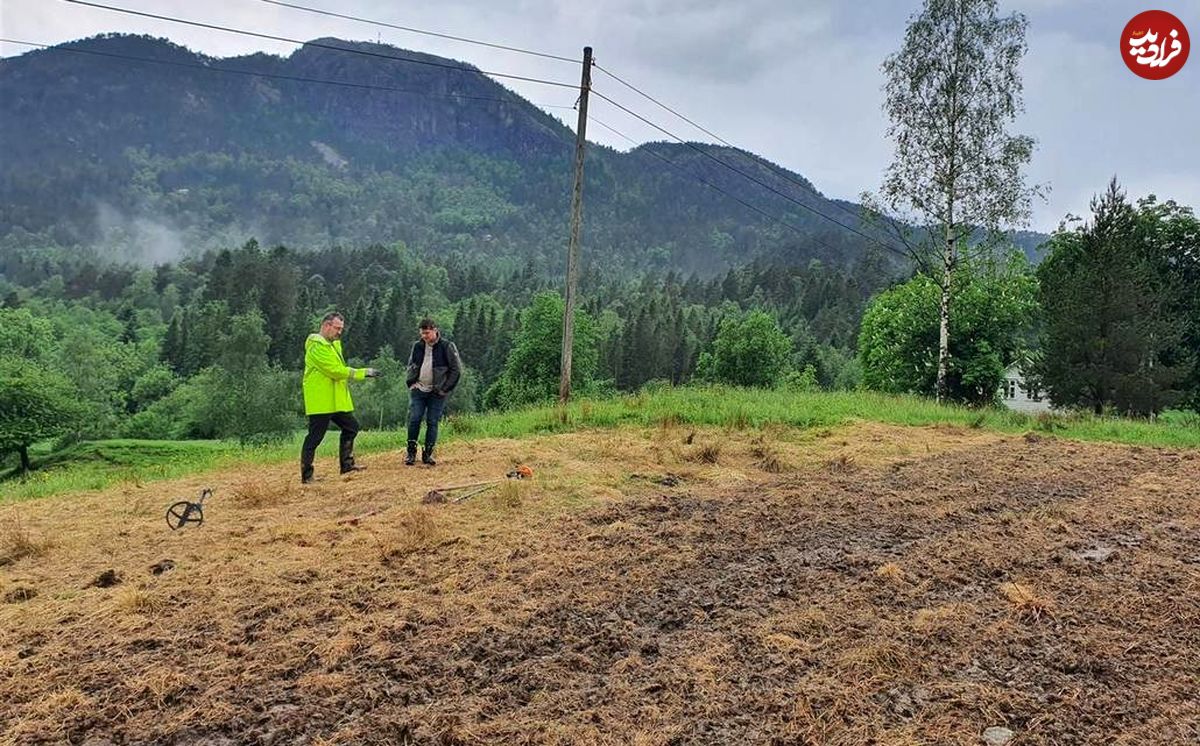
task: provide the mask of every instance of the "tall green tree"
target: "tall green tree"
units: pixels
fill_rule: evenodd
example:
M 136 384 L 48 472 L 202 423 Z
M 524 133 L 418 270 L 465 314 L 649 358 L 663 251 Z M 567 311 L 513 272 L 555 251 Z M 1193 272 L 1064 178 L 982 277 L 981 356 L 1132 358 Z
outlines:
M 562 322 L 566 304 L 558 293 L 546 292 L 534 296 L 529 306 L 522 312 L 520 326 L 509 351 L 503 371 L 486 393 L 485 400 L 490 407 L 512 407 L 548 400 L 557 395 L 561 370 Z M 596 377 L 598 358 L 597 334 L 594 321 L 586 311 L 579 309 L 575 313 L 571 389 L 585 395 Z
M 1025 259 L 1017 253 L 1005 264 L 968 263 L 960 268 L 956 304 L 957 312 L 952 319 L 950 364 L 946 374 L 946 399 L 973 404 L 985 404 L 994 401 L 1005 367 L 1018 359 L 1029 342 L 1037 315 L 1036 283 Z M 930 394 L 938 384 L 939 318 L 937 302 L 941 289 L 936 281 L 925 275 L 918 276 L 876 297 L 864 314 L 857 345 L 864 386 L 885 392 Z
M 210 432 L 212 436 L 237 439 L 243 442 L 287 437 L 299 426 L 299 418 L 296 414 L 299 386 L 295 376 L 287 374 L 269 363 L 267 353 L 270 341 L 264 330 L 264 322 L 257 310 L 231 317 L 229 329 L 221 336 L 221 351 L 215 366 L 203 372 L 200 384 L 203 394 L 199 399 L 198 428 Z
M 1092 201 L 1092 220 L 1073 230 L 1059 230 L 1051 240 L 1049 254 L 1038 269 L 1043 315 L 1041 378 L 1056 405 L 1086 407 L 1098 413 L 1109 407 L 1128 414 L 1149 414 L 1179 401 L 1184 395 L 1197 350 L 1186 348 L 1195 318 L 1188 315 L 1188 305 L 1195 307 L 1198 285 L 1190 284 L 1195 277 L 1195 253 L 1200 234 L 1190 214 L 1148 205 L 1141 210 L 1130 204 L 1114 178 L 1105 193 Z
M 1185 374 L 1181 385 L 1184 404 L 1200 412 L 1200 222 L 1192 208 L 1179 205 L 1171 200 L 1159 202 L 1153 195 L 1138 201 L 1139 228 L 1145 245 L 1152 248 L 1151 260 L 1164 298 L 1162 310 L 1165 317 L 1177 321 L 1181 326 L 1178 344 L 1164 350 L 1163 357 L 1168 364 L 1190 368 L 1190 374 Z
M 13 360 L 2 360 L 0 364 L 0 454 L 15 452 L 19 453 L 21 474 L 27 473 L 31 467 L 28 448 L 35 443 L 65 433 L 73 427 L 79 414 L 72 388 L 67 380 L 56 372 L 37 369 Z
M 775 319 L 765 311 L 755 310 L 742 315 L 723 319 L 710 349 L 702 353 L 698 365 L 698 375 L 707 380 L 741 386 L 768 387 L 777 384 L 790 369 L 794 350 L 791 338 L 781 330 Z
M 901 49 L 887 58 L 881 67 L 886 77 L 884 109 L 890 121 L 888 132 L 897 149 L 883 181 L 880 210 L 922 229 L 896 231 L 920 267 L 939 283 L 939 326 L 936 391 L 940 400 L 950 391 L 951 319 L 959 249 L 979 228 L 994 234 L 1006 226 L 1022 225 L 1028 218 L 1033 191 L 1025 185 L 1022 169 L 1030 159 L 1035 141 L 1026 136 L 1010 134 L 1009 128 L 1023 108 L 1019 64 L 1026 51 L 1026 18 L 1020 13 L 999 17 L 996 0 L 926 0 L 921 11 L 909 21 Z M 901 223 L 884 219 L 883 225 L 898 227 Z

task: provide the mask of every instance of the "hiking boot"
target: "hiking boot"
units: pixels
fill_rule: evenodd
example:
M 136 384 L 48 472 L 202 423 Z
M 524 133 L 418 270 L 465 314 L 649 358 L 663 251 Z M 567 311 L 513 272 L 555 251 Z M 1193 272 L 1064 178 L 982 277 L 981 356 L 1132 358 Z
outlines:
M 407 466 L 414 465 L 416 457 L 416 451 L 417 445 L 415 441 L 408 441 L 406 456 L 403 463 Z
M 430 449 L 422 449 L 422 454 L 421 459 L 423 464 L 434 466 L 437 464 L 433 456 L 433 451 Z
M 341 474 L 345 474 L 353 472 L 361 472 L 366 470 L 366 467 L 353 464 L 351 464 L 341 468 Z
M 314 478 L 311 474 L 307 476 L 302 476 L 302 484 L 311 484 L 314 482 Z

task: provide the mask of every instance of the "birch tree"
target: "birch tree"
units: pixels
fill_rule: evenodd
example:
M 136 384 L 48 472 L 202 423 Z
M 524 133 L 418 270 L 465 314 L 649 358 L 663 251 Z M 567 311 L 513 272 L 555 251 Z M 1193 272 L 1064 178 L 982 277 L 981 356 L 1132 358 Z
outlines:
M 889 119 L 888 136 L 895 142 L 895 158 L 886 171 L 881 190 L 882 208 L 920 269 L 930 275 L 940 286 L 940 316 L 936 389 L 938 400 L 946 398 L 954 276 L 960 252 L 981 235 L 993 237 L 1027 222 L 1035 189 L 1026 186 L 1021 170 L 1031 159 L 1033 138 L 1008 131 L 1023 107 L 1019 64 L 1026 50 L 1026 18 L 1017 12 L 1000 18 L 995 0 L 926 0 L 921 12 L 911 18 L 900 49 L 884 61 L 882 68 L 886 78 L 884 110 Z

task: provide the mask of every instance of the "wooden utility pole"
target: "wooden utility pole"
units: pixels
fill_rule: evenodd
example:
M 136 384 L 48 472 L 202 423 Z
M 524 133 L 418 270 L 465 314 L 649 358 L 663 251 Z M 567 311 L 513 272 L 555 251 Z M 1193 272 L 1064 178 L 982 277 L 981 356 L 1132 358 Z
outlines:
M 592 64 L 592 47 L 584 47 L 578 114 L 572 208 L 567 264 L 567 272 L 561 360 L 561 372 L 559 401 L 562 405 L 569 401 L 572 369 L 573 325 L 579 267 L 580 238 L 582 221 L 583 175 L 588 98 L 590 90 L 590 76 Z

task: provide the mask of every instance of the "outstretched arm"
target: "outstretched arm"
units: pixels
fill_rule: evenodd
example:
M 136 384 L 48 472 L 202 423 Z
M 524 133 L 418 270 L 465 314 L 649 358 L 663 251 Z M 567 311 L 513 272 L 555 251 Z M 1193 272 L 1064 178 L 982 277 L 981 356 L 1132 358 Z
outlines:
M 305 358 L 323 374 L 333 380 L 361 380 L 365 378 L 367 369 L 349 367 L 336 355 L 332 348 L 326 345 L 319 345 L 315 344 L 309 348 Z

